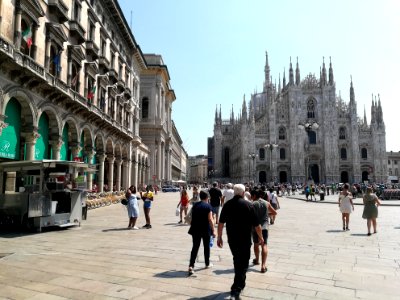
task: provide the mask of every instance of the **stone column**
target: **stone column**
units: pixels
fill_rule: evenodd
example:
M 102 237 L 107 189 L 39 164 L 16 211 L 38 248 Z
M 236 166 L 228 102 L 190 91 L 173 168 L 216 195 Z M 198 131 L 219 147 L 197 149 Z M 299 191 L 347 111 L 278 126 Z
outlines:
M 98 179 L 97 185 L 98 183 L 99 192 L 104 192 L 104 163 L 106 156 L 106 155 L 102 153 L 97 155 L 97 159 L 99 164 Z
M 53 155 L 52 159 L 56 160 L 60 160 L 60 153 L 61 147 L 63 144 L 64 143 L 60 137 L 59 139 L 51 141 L 50 143 L 52 148 L 53 154 Z
M 155 174 L 158 179 L 161 179 L 162 173 L 162 151 L 161 142 L 159 142 L 157 146 L 157 173 Z
M 37 140 L 40 136 L 40 135 L 36 130 L 32 132 L 25 135 L 26 154 L 26 160 L 34 160 L 35 158 L 35 145 Z
M 50 53 L 51 43 L 51 39 L 47 37 L 46 36 L 45 45 L 45 69 L 48 70 L 49 70 L 50 64 Z
M 108 155 L 107 158 L 109 166 L 108 175 L 108 184 L 110 191 L 113 191 L 113 185 L 114 179 L 113 181 L 114 165 L 115 157 L 112 155 Z
M 135 185 L 137 188 L 139 183 L 138 178 L 138 164 L 136 160 L 132 162 L 131 171 L 131 184 Z
M 35 60 L 36 60 L 37 52 L 36 38 L 37 34 L 38 26 L 35 22 L 32 26 L 32 38 L 33 44 L 31 46 L 31 57 Z
M 126 158 L 125 164 L 126 164 L 124 172 L 124 177 L 125 181 L 124 186 L 125 188 L 129 188 L 132 184 L 131 182 L 132 182 L 131 172 L 132 164 L 131 160 L 127 159 Z
M 15 47 L 19 50 L 20 50 L 21 44 L 22 35 L 21 32 L 21 23 L 22 11 L 20 7 L 19 6 L 16 10 L 15 20 L 14 27 L 14 39 Z
M 121 189 L 121 168 L 122 162 L 123 162 L 121 158 L 118 158 L 116 161 L 117 170 L 116 179 L 116 191 L 120 191 Z
M 75 160 L 76 156 L 77 158 L 79 154 L 82 149 L 79 144 L 76 144 L 72 146 L 71 149 L 73 160 Z M 77 178 L 78 174 L 78 172 L 76 168 L 73 170 L 75 170 L 73 174 L 73 179 Z
M 93 187 L 93 174 L 92 172 L 88 172 L 87 175 L 87 189 L 91 191 Z M 93 150 L 89 150 L 85 151 L 86 156 L 87 154 L 88 159 L 88 163 L 89 165 L 93 163 L 92 162 L 94 156 L 96 152 L 92 149 Z

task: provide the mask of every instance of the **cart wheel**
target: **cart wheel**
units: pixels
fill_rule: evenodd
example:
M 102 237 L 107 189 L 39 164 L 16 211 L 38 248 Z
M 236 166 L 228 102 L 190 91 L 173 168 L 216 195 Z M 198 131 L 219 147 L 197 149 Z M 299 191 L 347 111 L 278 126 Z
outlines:
M 35 231 L 33 218 L 28 218 L 28 214 L 27 213 L 23 216 L 22 223 L 23 228 L 30 232 L 34 232 Z

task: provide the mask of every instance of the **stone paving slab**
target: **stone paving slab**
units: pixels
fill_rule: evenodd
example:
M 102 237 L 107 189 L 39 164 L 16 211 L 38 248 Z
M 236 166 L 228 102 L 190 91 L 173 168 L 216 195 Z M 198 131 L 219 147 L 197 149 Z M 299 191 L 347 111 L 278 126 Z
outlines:
M 222 250 L 214 246 L 211 250 L 211 260 L 214 264 L 213 269 L 204 269 L 203 248 L 200 248 L 194 276 L 188 277 L 187 270 L 191 247 L 191 237 L 187 233 L 189 226 L 178 225 L 175 209 L 179 199 L 178 193 L 158 193 L 151 212 L 153 229 L 127 230 L 127 210 L 121 203 L 88 211 L 88 220 L 83 222 L 81 227 L 59 230 L 49 230 L 39 234 L 28 234 L 21 232 L 0 232 L 0 299 L 179 299 L 224 299 L 228 297 L 234 274 L 231 253 L 224 237 L 225 246 Z M 323 205 L 327 203 L 337 204 L 336 195 L 324 201 L 306 202 L 300 197 L 279 197 L 281 206 L 275 224 L 270 226 L 268 264 L 268 273 L 260 274 L 258 266 L 250 266 L 242 299 L 373 299 L 385 297 L 385 300 L 400 299 L 400 289 L 398 285 L 400 276 L 400 206 L 383 206 L 379 208 L 378 234 L 367 237 L 366 221 L 361 218 L 362 207 L 357 206 L 351 215 L 350 224 L 351 231 L 345 232 L 341 231 L 341 216 L 337 205 Z M 137 225 L 144 225 L 144 218 L 141 214 Z

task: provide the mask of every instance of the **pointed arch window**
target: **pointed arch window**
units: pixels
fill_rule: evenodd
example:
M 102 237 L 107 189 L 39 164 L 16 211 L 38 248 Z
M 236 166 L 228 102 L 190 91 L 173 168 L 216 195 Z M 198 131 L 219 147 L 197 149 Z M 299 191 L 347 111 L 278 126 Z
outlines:
M 285 140 L 286 138 L 286 131 L 284 127 L 280 127 L 279 130 L 279 140 Z
M 142 119 L 147 119 L 149 115 L 149 99 L 146 97 L 142 99 Z
M 340 156 L 342 160 L 347 160 L 347 152 L 346 148 L 341 148 L 340 151 Z
M 307 102 L 307 118 L 310 119 L 314 119 L 315 117 L 315 103 L 314 99 L 312 99 L 310 98 Z
M 265 160 L 265 149 L 264 148 L 260 148 L 259 151 L 259 156 L 260 160 Z
M 285 148 L 281 148 L 280 151 L 280 158 L 281 160 L 285 160 L 286 158 L 286 153 Z
M 361 158 L 363 159 L 367 159 L 368 157 L 367 149 L 366 148 L 362 148 L 361 151 Z
M 316 144 L 316 132 L 311 130 L 306 132 L 308 133 L 309 144 Z
M 339 129 L 339 139 L 344 140 L 346 139 L 346 128 L 342 127 Z

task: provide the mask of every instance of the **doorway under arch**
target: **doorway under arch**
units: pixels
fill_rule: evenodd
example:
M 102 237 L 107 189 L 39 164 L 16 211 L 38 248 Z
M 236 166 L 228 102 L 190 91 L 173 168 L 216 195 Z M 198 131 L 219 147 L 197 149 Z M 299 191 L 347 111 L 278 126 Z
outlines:
M 344 183 L 348 183 L 349 181 L 349 175 L 347 171 L 342 171 L 341 174 L 341 182 Z
M 282 183 L 286 183 L 287 181 L 287 172 L 285 171 L 280 171 L 279 176 L 279 182 Z
M 369 181 L 368 175 L 369 175 L 367 171 L 363 171 L 362 174 L 362 181 L 364 182 L 365 181 Z
M 264 171 L 260 171 L 259 176 L 259 182 L 262 183 L 266 183 L 266 172 Z
M 313 183 L 318 183 L 320 182 L 319 173 L 319 166 L 317 164 L 313 164 L 311 165 L 310 166 L 310 175 L 311 179 L 315 182 Z

